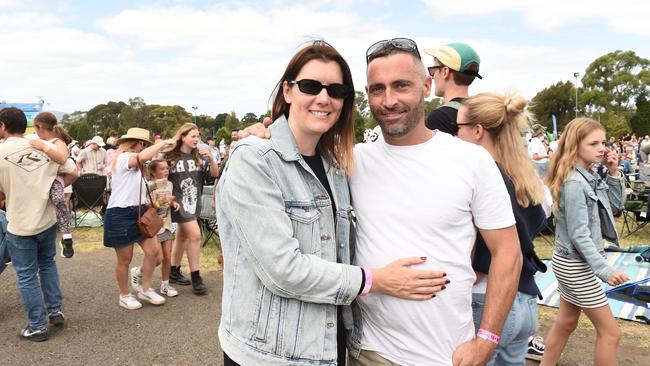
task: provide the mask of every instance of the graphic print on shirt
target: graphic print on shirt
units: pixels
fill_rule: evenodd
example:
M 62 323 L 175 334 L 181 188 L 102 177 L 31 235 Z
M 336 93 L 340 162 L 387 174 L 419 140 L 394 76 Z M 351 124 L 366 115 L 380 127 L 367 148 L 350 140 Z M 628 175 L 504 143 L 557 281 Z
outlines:
M 196 212 L 197 198 L 198 188 L 194 184 L 194 180 L 190 177 L 189 177 L 182 180 L 180 185 L 182 193 L 182 200 L 183 210 L 189 214 L 193 214 Z
M 31 172 L 37 169 L 50 162 L 49 157 L 42 152 L 29 147 L 13 153 L 5 157 L 5 160 L 17 166 L 26 171 Z

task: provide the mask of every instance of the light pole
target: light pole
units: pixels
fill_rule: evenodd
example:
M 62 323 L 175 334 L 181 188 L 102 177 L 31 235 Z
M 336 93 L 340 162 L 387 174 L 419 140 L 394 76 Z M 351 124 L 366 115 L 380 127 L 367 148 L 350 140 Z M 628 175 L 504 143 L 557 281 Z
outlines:
M 190 107 L 194 110 L 194 124 L 196 124 L 196 110 L 199 108 L 195 106 L 192 106 L 194 107 Z
M 575 80 L 575 104 L 576 102 L 575 111 L 575 116 L 577 119 L 578 115 L 578 80 L 579 72 L 575 72 L 574 74 Z

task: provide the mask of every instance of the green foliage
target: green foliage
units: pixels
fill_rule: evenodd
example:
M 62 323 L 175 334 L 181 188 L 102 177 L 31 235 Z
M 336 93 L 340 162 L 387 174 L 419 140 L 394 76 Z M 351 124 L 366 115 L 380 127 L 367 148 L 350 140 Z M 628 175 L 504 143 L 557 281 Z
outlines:
M 355 139 L 356 142 L 363 142 L 363 135 L 365 130 L 373 128 L 377 125 L 377 122 L 372 115 L 370 111 L 368 102 L 366 96 L 365 92 L 355 91 L 355 109 L 354 113 Z
M 229 142 L 231 138 L 231 131 L 229 130 L 224 126 L 224 127 L 219 128 L 216 133 L 215 138 L 217 145 L 223 139 L 227 142 Z
M 532 98 L 529 109 L 533 114 L 537 122 L 551 130 L 552 130 L 552 119 L 551 115 L 555 113 L 558 131 L 562 131 L 565 125 L 575 117 L 575 88 L 573 83 L 568 82 L 559 82 L 546 88 L 539 92 Z
M 643 97 L 637 100 L 636 107 L 636 111 L 634 115 L 630 120 L 631 129 L 637 136 L 641 136 L 650 135 L 650 101 Z
M 593 108 L 614 109 L 618 112 L 631 109 L 636 99 L 641 96 L 647 95 L 650 82 L 650 61 L 637 55 L 632 51 L 624 51 L 616 50 L 598 58 L 587 67 L 582 83 L 584 88 L 583 99 L 585 104 Z
M 608 136 L 614 136 L 619 137 L 626 134 L 631 132 L 628 121 L 628 119 L 625 114 L 621 113 L 617 113 L 614 111 L 608 111 L 601 114 L 600 117 L 600 122 L 605 128 Z M 599 119 L 592 116 L 593 119 Z
M 443 104 L 442 98 L 440 98 L 434 97 L 432 100 L 424 102 L 424 111 L 425 119 L 429 114 L 429 113 L 437 108 L 441 105 Z

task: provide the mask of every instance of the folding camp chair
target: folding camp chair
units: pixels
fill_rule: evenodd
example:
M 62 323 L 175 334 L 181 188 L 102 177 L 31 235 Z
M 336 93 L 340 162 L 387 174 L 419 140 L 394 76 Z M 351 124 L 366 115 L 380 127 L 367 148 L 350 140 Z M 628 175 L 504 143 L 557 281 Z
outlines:
M 201 212 L 199 218 L 199 226 L 201 230 L 203 241 L 202 246 L 206 245 L 213 235 L 218 235 L 218 226 L 216 216 L 216 210 L 212 206 L 213 190 L 215 186 L 209 185 L 205 185 L 203 189 L 201 200 Z
M 644 183 L 640 181 L 633 181 L 631 185 L 632 192 L 628 196 L 628 198 L 622 211 L 623 221 L 620 232 L 621 237 L 628 237 L 639 230 L 644 229 L 646 225 L 650 222 L 650 218 L 648 215 L 650 204 L 650 197 L 648 194 L 648 189 Z
M 73 198 L 74 210 L 75 226 L 78 226 L 89 213 L 94 214 L 103 224 L 103 216 L 106 206 L 104 196 L 106 188 L 107 178 L 108 177 L 96 174 L 88 173 L 80 176 L 73 184 Z

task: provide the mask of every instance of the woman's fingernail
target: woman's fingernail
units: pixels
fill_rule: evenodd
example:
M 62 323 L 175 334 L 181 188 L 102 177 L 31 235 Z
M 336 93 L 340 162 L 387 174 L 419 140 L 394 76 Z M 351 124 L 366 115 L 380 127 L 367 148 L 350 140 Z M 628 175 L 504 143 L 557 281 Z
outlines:
M 446 277 L 448 275 L 445 273 L 443 273 L 443 277 Z
M 445 283 L 445 284 L 449 284 L 450 282 L 451 281 L 447 279 Z
M 441 288 L 442 290 L 446 289 L 446 287 L 444 284 Z
M 433 293 L 432 298 L 435 298 L 436 296 L 436 294 L 434 294 Z
M 420 257 L 421 260 L 425 260 L 428 258 L 425 256 Z

